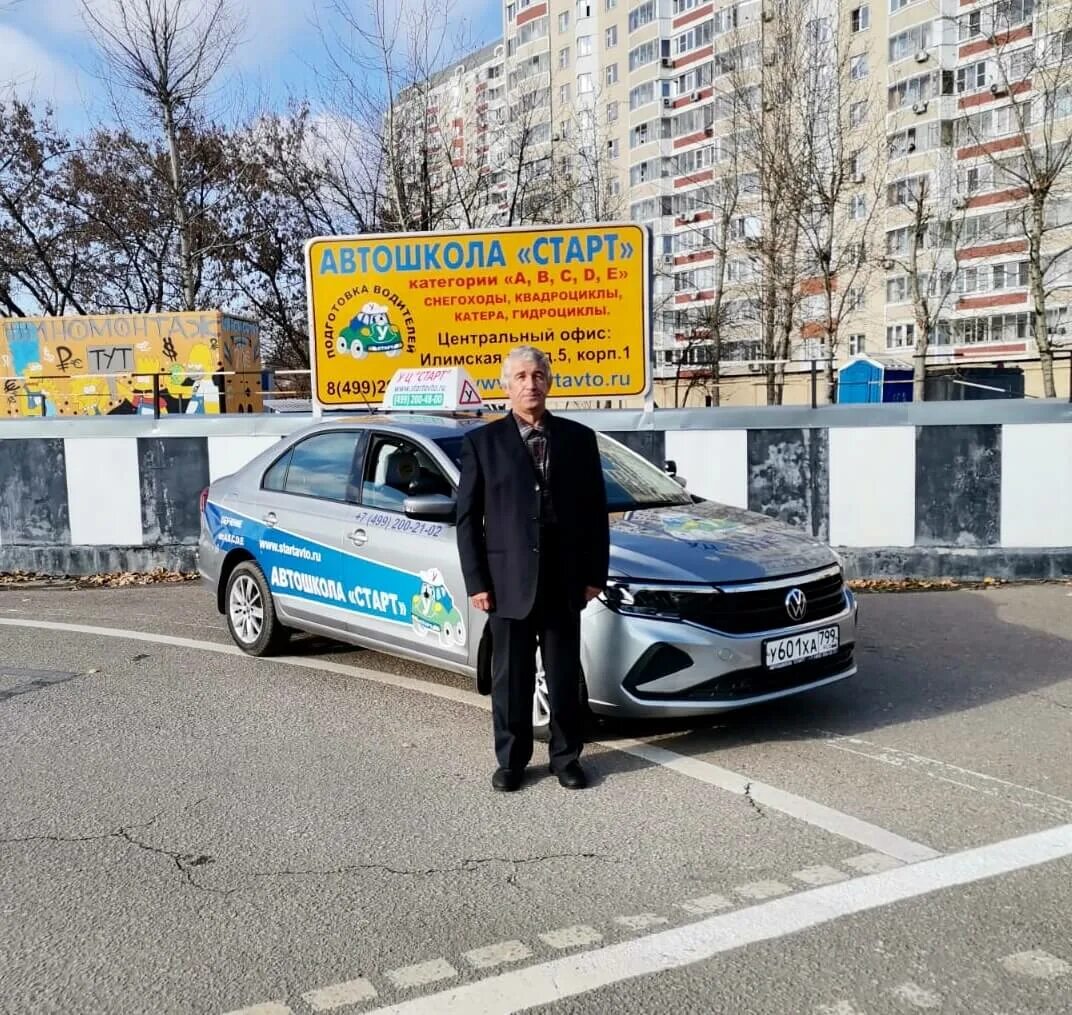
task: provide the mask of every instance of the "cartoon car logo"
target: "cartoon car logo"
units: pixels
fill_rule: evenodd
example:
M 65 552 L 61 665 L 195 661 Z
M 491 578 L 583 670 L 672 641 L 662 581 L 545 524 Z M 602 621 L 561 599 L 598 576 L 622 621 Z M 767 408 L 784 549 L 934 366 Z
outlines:
M 446 647 L 453 644 L 464 645 L 466 632 L 461 616 L 455 607 L 451 596 L 438 569 L 419 572 L 422 583 L 420 591 L 412 597 L 411 618 L 414 632 L 423 638 L 430 634 L 437 634 L 441 644 Z
M 390 357 L 398 356 L 403 348 L 403 341 L 400 330 L 391 323 L 386 305 L 368 301 L 361 310 L 339 334 L 337 340 L 337 348 L 340 353 L 349 353 L 354 359 L 362 359 L 370 353 L 384 353 Z

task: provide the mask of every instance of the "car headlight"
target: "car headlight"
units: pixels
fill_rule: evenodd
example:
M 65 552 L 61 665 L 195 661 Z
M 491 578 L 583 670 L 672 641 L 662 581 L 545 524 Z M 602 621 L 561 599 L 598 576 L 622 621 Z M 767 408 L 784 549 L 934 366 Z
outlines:
M 647 584 L 611 579 L 600 598 L 608 608 L 619 614 L 671 620 L 683 620 L 703 612 L 704 605 L 710 603 L 712 596 L 718 595 L 717 589 L 697 589 L 693 587 Z

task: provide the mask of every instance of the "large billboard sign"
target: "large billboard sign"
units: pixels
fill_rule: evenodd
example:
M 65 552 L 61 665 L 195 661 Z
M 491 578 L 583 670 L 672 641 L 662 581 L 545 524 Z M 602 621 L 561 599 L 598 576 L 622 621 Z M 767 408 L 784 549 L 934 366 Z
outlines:
M 643 225 L 602 224 L 443 233 L 376 234 L 312 239 L 305 245 L 314 400 L 325 409 L 380 405 L 396 370 L 465 368 L 485 401 L 503 399 L 499 380 L 502 358 L 512 346 L 529 343 L 546 351 L 553 365 L 551 397 L 579 399 L 645 396 L 651 388 L 650 233 Z

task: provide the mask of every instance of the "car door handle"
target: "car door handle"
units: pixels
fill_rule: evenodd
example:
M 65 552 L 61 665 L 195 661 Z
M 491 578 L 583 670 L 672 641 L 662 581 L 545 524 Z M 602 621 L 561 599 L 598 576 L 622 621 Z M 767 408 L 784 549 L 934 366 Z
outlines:
M 277 523 L 277 515 L 273 512 L 268 512 L 263 518 L 264 523 L 270 527 L 274 527 Z
M 358 528 L 348 534 L 348 538 L 355 546 L 362 546 L 366 544 L 368 539 L 367 532 L 363 529 Z

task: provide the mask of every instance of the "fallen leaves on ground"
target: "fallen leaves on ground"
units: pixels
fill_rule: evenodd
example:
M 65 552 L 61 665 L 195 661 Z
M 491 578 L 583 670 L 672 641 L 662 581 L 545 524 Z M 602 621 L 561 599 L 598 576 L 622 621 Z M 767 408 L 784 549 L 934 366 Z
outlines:
M 1059 584 L 1072 584 L 1072 582 L 1062 581 L 1055 582 L 1047 581 L 1019 582 L 990 577 L 979 580 L 963 580 L 944 578 L 910 579 L 898 578 L 850 579 L 847 584 L 856 592 L 890 592 L 971 590 L 988 589 L 1016 585 Z
M 115 588 L 164 584 L 179 584 L 198 580 L 197 572 L 178 572 L 160 568 L 149 572 L 114 572 L 89 575 L 49 575 L 23 571 L 0 573 L 0 587 L 77 589 L 94 588 Z

